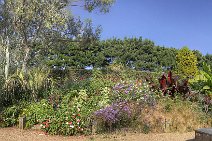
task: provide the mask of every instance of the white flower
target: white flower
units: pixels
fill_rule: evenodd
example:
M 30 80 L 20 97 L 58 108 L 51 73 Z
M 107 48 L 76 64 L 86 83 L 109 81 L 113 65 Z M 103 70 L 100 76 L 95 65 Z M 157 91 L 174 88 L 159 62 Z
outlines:
M 70 125 L 70 128 L 74 128 L 74 125 Z
M 78 112 L 80 112 L 80 108 L 78 108 Z

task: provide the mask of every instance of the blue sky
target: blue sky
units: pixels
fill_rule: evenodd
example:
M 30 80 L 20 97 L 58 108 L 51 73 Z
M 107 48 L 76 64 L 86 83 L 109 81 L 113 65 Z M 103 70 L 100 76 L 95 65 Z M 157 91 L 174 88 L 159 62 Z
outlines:
M 208 53 L 212 55 L 212 0 L 116 0 L 116 2 L 111 8 L 109 13 L 105 14 L 100 13 L 96 11 L 89 13 L 85 11 L 80 7 L 76 7 L 72 8 L 72 11 L 75 16 L 79 16 L 83 19 L 88 18 L 92 19 L 94 25 L 101 25 L 103 30 L 101 35 L 101 39 L 107 39 L 115 37 L 123 39 L 125 37 L 141 37 L 146 38 L 154 41 L 156 45 L 179 48 L 186 46 L 193 50 L 194 49 L 200 50 L 204 54 Z

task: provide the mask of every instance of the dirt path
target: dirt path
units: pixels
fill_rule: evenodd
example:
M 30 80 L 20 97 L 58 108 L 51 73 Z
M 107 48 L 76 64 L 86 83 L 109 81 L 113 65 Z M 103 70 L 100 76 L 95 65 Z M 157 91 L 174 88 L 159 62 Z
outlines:
M 107 135 L 86 136 L 70 137 L 57 136 L 53 136 L 42 134 L 44 133 L 40 131 L 30 130 L 26 130 L 22 131 L 16 128 L 0 128 L 0 141 L 92 141 L 102 141 L 102 140 L 106 141 L 110 140 L 111 141 L 156 141 L 195 141 L 191 139 L 195 138 L 194 137 L 194 132 L 184 133 L 175 133 L 155 134 L 148 134 L 130 133 L 123 134 L 125 133 L 123 133 L 111 135 L 105 134 Z

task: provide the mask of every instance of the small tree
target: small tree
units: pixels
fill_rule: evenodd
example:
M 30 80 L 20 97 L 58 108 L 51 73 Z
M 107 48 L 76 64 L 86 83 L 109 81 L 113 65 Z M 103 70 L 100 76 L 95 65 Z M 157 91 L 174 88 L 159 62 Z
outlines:
M 193 77 L 198 73 L 197 62 L 197 58 L 195 54 L 190 50 L 189 49 L 188 47 L 184 47 L 182 48 L 178 51 L 178 52 L 176 56 L 177 68 L 177 72 L 184 77 Z

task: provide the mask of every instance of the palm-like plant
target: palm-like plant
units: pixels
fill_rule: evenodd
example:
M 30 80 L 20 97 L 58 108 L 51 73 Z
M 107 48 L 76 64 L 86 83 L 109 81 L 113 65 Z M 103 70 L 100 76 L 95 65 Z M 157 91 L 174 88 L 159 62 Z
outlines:
M 16 72 L 7 79 L 4 85 L 5 93 L 5 97 L 6 101 L 10 101 L 11 104 L 16 102 L 21 99 L 25 99 L 28 100 L 32 99 L 35 101 L 36 101 L 40 98 L 38 97 L 42 97 L 41 93 L 52 86 L 51 85 L 49 82 L 51 82 L 51 81 L 49 77 L 49 73 L 50 71 L 43 68 L 34 68 L 25 73 L 21 70 L 17 70 Z
M 7 80 L 5 80 L 3 87 L 4 92 L 2 96 L 5 105 L 9 104 L 8 105 L 16 103 L 21 99 L 27 98 L 27 95 L 26 94 L 22 94 L 26 91 L 26 87 L 25 83 L 26 85 L 25 77 L 22 71 L 18 70 L 13 74 L 14 75 L 9 76 Z
M 203 63 L 203 70 L 200 71 L 200 73 L 203 77 L 202 81 L 204 82 L 202 83 L 203 85 L 202 89 L 205 93 L 210 95 L 211 97 L 212 95 L 212 71 L 210 65 L 208 65 L 205 63 Z
M 27 82 L 28 82 L 26 86 L 27 86 L 27 89 L 31 91 L 33 99 L 34 99 L 36 102 L 38 98 L 40 93 L 42 93 L 42 91 L 44 91 L 50 87 L 51 87 L 49 82 L 51 82 L 49 77 L 47 76 L 49 76 L 49 72 L 51 71 L 40 68 L 35 68 L 28 72 L 28 77 Z

